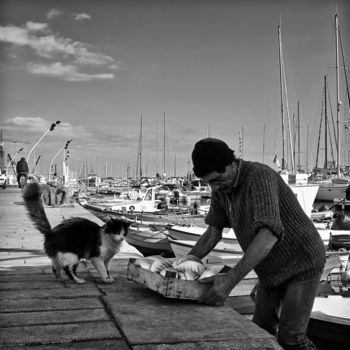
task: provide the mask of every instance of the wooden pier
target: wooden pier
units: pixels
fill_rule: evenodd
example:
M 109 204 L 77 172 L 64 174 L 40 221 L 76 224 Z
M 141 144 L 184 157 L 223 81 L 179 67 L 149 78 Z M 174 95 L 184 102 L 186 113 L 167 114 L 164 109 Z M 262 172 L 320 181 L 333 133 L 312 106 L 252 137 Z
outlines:
M 115 282 L 110 285 L 103 284 L 90 264 L 80 264 L 78 273 L 88 281 L 85 285 L 78 285 L 70 281 L 58 282 L 53 276 L 48 259 L 43 251 L 41 234 L 36 230 L 27 216 L 21 195 L 21 190 L 16 188 L 8 188 L 0 191 L 0 348 L 13 349 L 29 348 L 34 350 L 45 349 L 133 349 L 138 350 L 163 349 L 281 349 L 275 338 L 256 326 L 249 319 L 235 311 L 227 304 L 220 307 L 206 306 L 187 301 L 168 299 L 131 281 L 126 279 L 126 267 L 131 253 L 118 255 L 113 261 L 112 272 Z M 45 208 L 52 226 L 71 216 L 86 217 L 102 224 L 100 220 L 78 205 Z

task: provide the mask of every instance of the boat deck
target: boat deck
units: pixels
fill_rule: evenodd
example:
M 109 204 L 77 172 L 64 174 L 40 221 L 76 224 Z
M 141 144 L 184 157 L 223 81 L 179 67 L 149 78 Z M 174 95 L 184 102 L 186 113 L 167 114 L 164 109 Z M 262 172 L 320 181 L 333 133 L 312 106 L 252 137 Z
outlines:
M 177 299 L 167 299 L 131 281 L 126 279 L 126 269 L 129 257 L 133 255 L 131 251 L 120 254 L 113 260 L 112 271 L 115 281 L 112 285 L 102 284 L 90 264 L 80 264 L 78 273 L 88 281 L 85 285 L 77 285 L 70 281 L 58 283 L 52 274 L 48 259 L 43 252 L 42 237 L 34 227 L 26 214 L 22 201 L 20 189 L 14 188 L 0 189 L 0 218 L 1 222 L 0 243 L 0 348 L 12 349 L 30 348 L 35 350 L 44 349 L 121 349 L 147 350 L 152 349 L 281 349 L 273 337 L 253 324 L 249 319 L 235 311 L 227 304 L 220 307 L 211 307 Z M 45 208 L 52 226 L 70 216 L 86 217 L 100 223 L 101 221 L 79 205 Z

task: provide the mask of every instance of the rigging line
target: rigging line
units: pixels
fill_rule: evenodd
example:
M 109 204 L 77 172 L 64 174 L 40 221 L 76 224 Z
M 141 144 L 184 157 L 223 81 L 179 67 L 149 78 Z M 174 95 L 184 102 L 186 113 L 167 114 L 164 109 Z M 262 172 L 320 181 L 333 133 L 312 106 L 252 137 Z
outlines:
M 340 45 L 342 56 L 343 66 L 345 78 L 346 88 L 348 99 L 349 107 L 350 105 L 350 96 L 348 80 L 346 68 L 345 61 L 344 53 L 343 48 L 340 32 L 339 30 L 339 39 Z
M 315 168 L 318 168 L 318 162 L 320 146 L 320 139 L 322 126 L 323 120 L 324 103 L 323 98 L 322 100 L 321 115 L 319 128 L 318 139 L 317 148 L 316 157 L 316 161 Z
M 334 116 L 331 102 L 331 98 L 328 85 L 328 80 L 327 82 L 327 89 L 328 97 L 329 109 L 331 113 L 332 125 L 333 127 L 334 141 L 335 139 L 336 149 L 338 153 L 338 146 L 336 130 L 335 125 Z

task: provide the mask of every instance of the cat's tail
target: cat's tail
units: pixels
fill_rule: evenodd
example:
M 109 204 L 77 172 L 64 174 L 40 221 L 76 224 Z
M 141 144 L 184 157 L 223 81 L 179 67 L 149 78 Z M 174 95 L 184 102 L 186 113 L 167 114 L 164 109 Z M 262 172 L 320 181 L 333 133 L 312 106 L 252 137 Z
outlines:
M 50 224 L 45 213 L 41 198 L 42 193 L 39 184 L 34 182 L 28 184 L 25 189 L 23 195 L 24 202 L 27 209 L 29 215 L 36 227 L 42 234 L 47 235 L 53 232 Z

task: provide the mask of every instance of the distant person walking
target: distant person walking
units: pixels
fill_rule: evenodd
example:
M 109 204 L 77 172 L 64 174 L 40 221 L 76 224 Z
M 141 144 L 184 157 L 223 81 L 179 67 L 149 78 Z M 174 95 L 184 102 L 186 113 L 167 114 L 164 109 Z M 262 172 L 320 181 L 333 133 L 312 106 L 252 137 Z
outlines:
M 180 195 L 179 190 L 175 188 L 173 191 L 174 197 L 175 205 L 179 205 L 179 199 Z
M 21 188 L 21 177 L 24 177 L 24 184 L 26 184 L 28 179 L 28 175 L 29 171 L 28 164 L 24 157 L 22 157 L 17 163 L 16 167 L 17 177 L 18 187 Z

